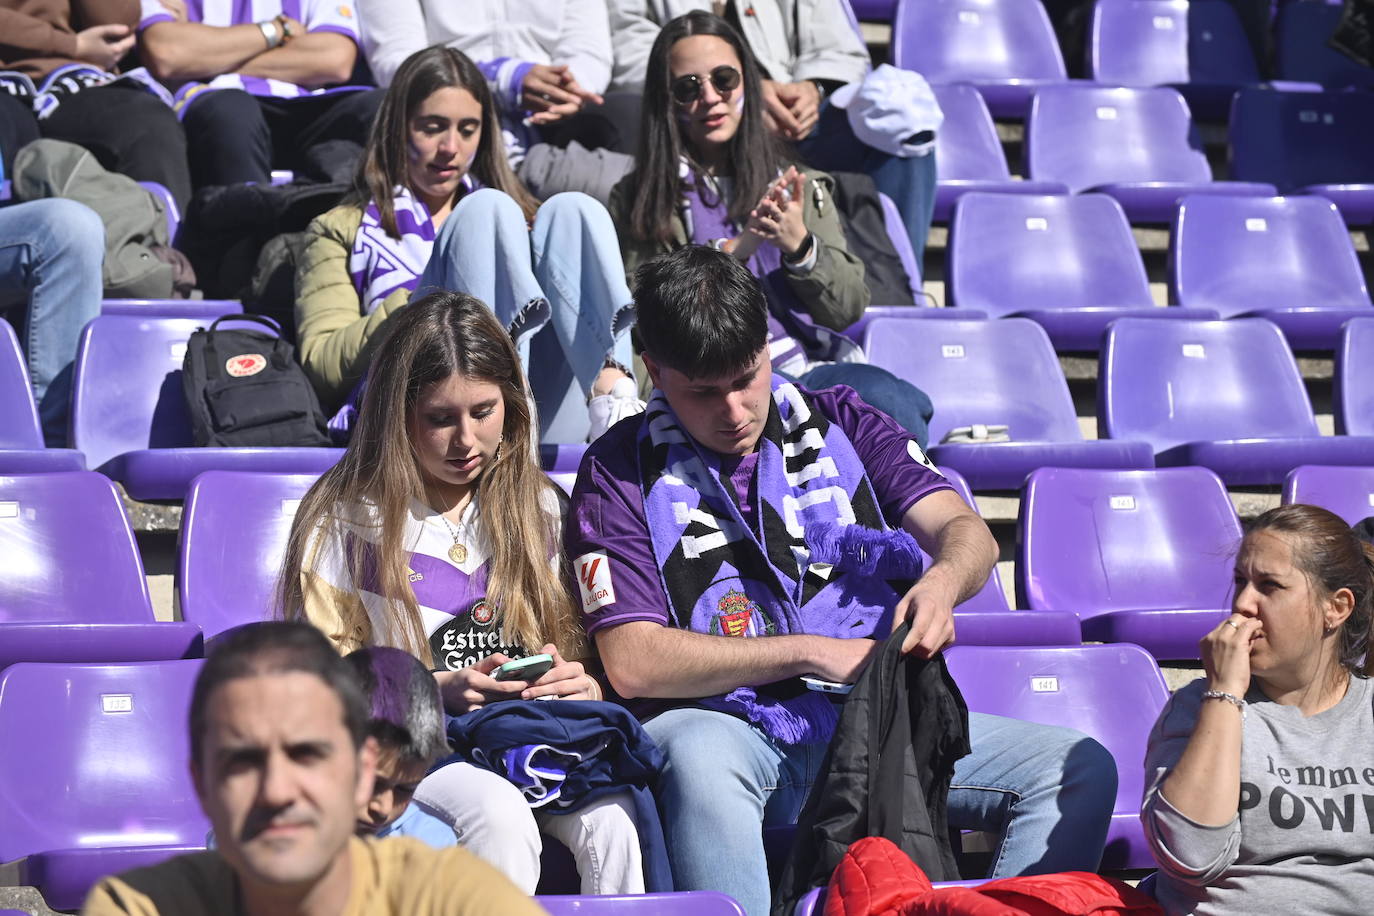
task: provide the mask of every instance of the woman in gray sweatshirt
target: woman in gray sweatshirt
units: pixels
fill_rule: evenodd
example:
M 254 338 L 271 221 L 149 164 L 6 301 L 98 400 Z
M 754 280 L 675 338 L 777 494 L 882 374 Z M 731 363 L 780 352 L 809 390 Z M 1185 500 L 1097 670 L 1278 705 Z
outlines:
M 1368 650 L 1374 604 L 1374 553 L 1336 515 L 1314 506 L 1289 505 L 1266 512 L 1251 526 L 1236 556 L 1233 614 L 1201 640 L 1201 657 L 1207 676 L 1178 691 L 1163 711 L 1149 739 L 1142 821 L 1160 868 L 1155 893 L 1168 914 L 1352 914 L 1369 912 L 1374 895 L 1374 687 Z

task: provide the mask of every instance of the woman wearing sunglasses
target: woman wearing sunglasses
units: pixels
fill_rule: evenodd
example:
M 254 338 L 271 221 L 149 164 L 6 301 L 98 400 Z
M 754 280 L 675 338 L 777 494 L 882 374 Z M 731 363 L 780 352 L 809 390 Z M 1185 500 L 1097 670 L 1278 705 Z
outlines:
M 844 383 L 910 430 L 924 446 L 930 402 L 923 393 L 882 369 L 865 364 L 861 348 L 838 332 L 857 320 L 870 301 L 862 263 L 848 251 L 827 174 L 797 166 L 789 148 L 766 128 L 759 66 L 735 29 L 719 16 L 695 10 L 668 22 L 657 37 L 648 60 L 639 150 L 634 170 L 617 184 L 609 200 L 628 273 L 647 260 L 688 244 L 709 244 L 734 254 L 761 280 L 769 301 L 770 352 L 775 370 L 814 389 Z

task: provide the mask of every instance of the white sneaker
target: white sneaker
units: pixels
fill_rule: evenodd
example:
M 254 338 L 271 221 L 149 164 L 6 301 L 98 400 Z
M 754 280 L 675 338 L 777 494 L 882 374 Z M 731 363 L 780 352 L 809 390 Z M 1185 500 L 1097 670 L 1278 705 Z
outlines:
M 629 377 L 624 377 L 615 382 L 610 393 L 593 396 L 590 400 L 588 406 L 590 421 L 590 429 L 587 441 L 593 442 L 620 420 L 643 412 L 646 404 L 636 396 L 638 391 L 635 381 Z

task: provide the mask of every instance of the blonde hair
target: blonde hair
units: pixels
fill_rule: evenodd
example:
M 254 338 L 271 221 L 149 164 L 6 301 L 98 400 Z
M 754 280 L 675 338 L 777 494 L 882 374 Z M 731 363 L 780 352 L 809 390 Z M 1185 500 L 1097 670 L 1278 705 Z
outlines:
M 550 641 L 569 659 L 582 656 L 585 644 L 561 559 L 556 569 L 548 559 L 560 553 L 559 520 L 544 509 L 552 484 L 538 465 L 531 436 L 532 413 L 518 356 L 509 336 L 482 302 L 466 294 L 438 291 L 409 303 L 390 320 L 390 331 L 373 357 L 355 429 L 343 458 L 311 487 L 295 515 L 278 590 L 278 613 L 287 621 L 307 618 L 303 576 L 313 563 L 312 546 L 334 537 L 342 546 L 355 593 L 364 568 L 375 568 L 375 588 L 391 610 L 390 640 L 433 666 L 431 653 L 409 578 L 404 533 L 411 499 L 426 500 L 426 486 L 408 434 L 408 419 L 424 387 L 455 375 L 497 384 L 505 404 L 504 439 L 496 458 L 478 479 L 476 497 L 490 550 L 487 598 L 498 608 L 503 638 L 532 650 Z M 344 601 L 338 609 L 345 643 L 372 646 L 375 636 L 362 601 Z M 367 507 L 379 534 L 374 548 L 362 538 L 345 536 L 346 526 L 358 524 L 360 505 Z

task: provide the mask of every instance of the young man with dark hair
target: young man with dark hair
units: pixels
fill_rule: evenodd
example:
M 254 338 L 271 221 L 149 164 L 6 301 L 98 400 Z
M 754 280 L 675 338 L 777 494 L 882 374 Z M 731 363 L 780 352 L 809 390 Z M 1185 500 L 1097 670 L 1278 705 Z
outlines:
M 194 688 L 190 707 L 191 771 L 196 791 L 217 837 L 217 851 L 186 855 L 102 880 L 90 893 L 82 913 L 195 916 L 247 913 L 288 916 L 401 914 L 531 914 L 543 912 L 496 871 L 459 847 L 436 851 L 415 839 L 362 840 L 352 837 L 357 812 L 370 798 L 376 759 L 376 743 L 367 737 L 368 707 L 359 682 L 321 633 L 307 624 L 275 622 L 250 625 L 230 633 L 205 663 Z
M 573 494 L 564 538 L 580 585 L 583 616 L 615 689 L 635 704 L 667 759 L 660 801 L 677 888 L 729 892 L 753 916 L 769 912 L 770 896 L 760 827 L 794 822 L 820 765 L 835 719 L 827 699 L 802 687 L 800 676 L 853 683 L 896 620 L 911 623 L 903 650 L 927 657 L 954 641 L 953 607 L 983 586 L 996 559 L 996 545 L 984 522 L 948 487 L 907 432 L 842 386 L 813 393 L 773 377 L 767 355 L 764 295 L 746 269 L 727 254 L 689 246 L 643 266 L 636 274 L 637 324 L 655 391 L 644 415 L 620 422 L 587 450 Z M 952 825 L 1003 834 L 993 865 L 994 876 L 1097 868 L 1115 798 L 1117 773 L 1109 752 L 1081 733 L 971 713 L 972 754 L 956 763 L 948 806 Z M 922 574 L 899 559 L 915 555 L 913 539 L 935 560 Z M 866 557 L 880 572 L 857 569 Z

